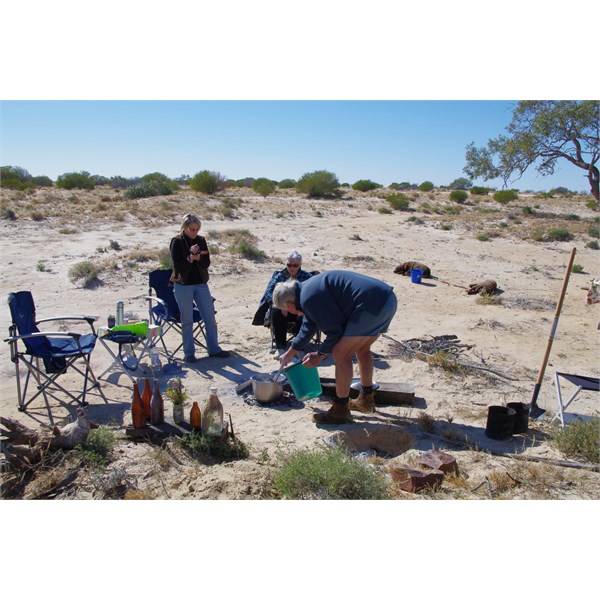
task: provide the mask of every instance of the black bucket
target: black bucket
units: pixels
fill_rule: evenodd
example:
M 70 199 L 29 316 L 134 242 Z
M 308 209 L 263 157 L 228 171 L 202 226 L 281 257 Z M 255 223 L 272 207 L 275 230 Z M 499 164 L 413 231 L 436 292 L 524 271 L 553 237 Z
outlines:
M 516 411 L 512 408 L 505 406 L 490 406 L 488 409 L 488 417 L 485 431 L 485 435 L 491 439 L 502 440 L 512 437 L 514 430 Z
M 518 402 L 510 402 L 512 403 L 507 403 L 507 407 L 511 408 L 516 412 L 514 424 L 514 434 L 526 433 L 528 432 L 529 414 L 529 404 Z

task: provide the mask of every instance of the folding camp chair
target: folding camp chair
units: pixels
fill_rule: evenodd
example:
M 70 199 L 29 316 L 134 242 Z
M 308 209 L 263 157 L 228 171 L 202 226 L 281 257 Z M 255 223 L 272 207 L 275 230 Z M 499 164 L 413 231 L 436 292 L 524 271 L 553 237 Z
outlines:
M 93 323 L 98 317 L 82 316 L 61 316 L 36 320 L 36 310 L 31 291 L 19 291 L 8 295 L 8 303 L 13 322 L 9 327 L 9 336 L 4 341 L 9 343 L 12 361 L 15 365 L 19 411 L 25 411 L 27 406 L 41 394 L 48 402 L 48 395 L 58 400 L 54 393 L 61 392 L 84 407 L 88 404 L 85 399 L 90 378 L 93 384 L 88 388 L 97 387 L 105 401 L 107 401 L 94 374 L 89 360 L 96 344 L 97 336 Z M 92 329 L 92 334 L 85 334 L 69 331 L 40 331 L 37 324 L 53 321 L 73 321 L 86 321 Z M 58 383 L 58 378 L 71 368 L 83 377 L 82 391 L 76 395 Z M 27 400 L 27 394 L 31 374 L 35 380 L 37 391 Z M 25 366 L 27 371 L 24 382 L 21 381 L 20 367 Z M 75 364 L 81 358 L 85 366 Z M 24 345 L 22 349 L 20 342 Z
M 565 427 L 565 410 L 575 399 L 581 391 L 600 391 L 600 379 L 586 376 L 563 373 L 557 371 L 555 374 L 555 381 L 557 394 L 558 410 L 552 419 L 551 424 L 556 419 L 560 420 L 562 429 Z M 560 385 L 560 377 L 576 386 L 576 388 L 569 398 L 566 403 L 563 403 L 562 392 Z
M 173 360 L 174 355 L 182 348 L 183 344 L 181 338 L 182 328 L 179 308 L 175 298 L 173 286 L 170 281 L 171 269 L 167 270 L 156 270 L 149 273 L 149 289 L 147 299 L 149 306 L 149 312 L 150 324 L 161 326 L 160 342 L 169 361 Z M 194 343 L 207 350 L 203 318 L 198 308 L 194 306 L 193 313 L 193 327 Z M 166 333 L 172 329 L 179 334 L 179 344 L 174 351 L 169 352 L 164 338 Z

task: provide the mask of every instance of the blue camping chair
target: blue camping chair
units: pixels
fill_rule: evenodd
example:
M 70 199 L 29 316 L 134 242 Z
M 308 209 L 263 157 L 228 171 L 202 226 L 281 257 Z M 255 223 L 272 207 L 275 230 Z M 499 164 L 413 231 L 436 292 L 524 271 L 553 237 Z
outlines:
M 88 404 L 85 399 L 87 390 L 96 387 L 106 402 L 105 397 L 91 367 L 90 358 L 96 344 L 97 336 L 93 323 L 98 317 L 82 316 L 61 316 L 36 320 L 36 310 L 31 291 L 19 291 L 8 295 L 8 303 L 13 323 L 9 327 L 9 337 L 3 340 L 10 345 L 11 359 L 15 365 L 18 400 L 18 409 L 22 412 L 41 394 L 48 402 L 48 395 L 58 400 L 54 393 L 62 392 L 84 407 Z M 85 334 L 70 331 L 39 331 L 38 324 L 58 320 L 63 321 L 74 320 L 87 322 L 93 333 Z M 81 392 L 76 395 L 58 383 L 57 379 L 71 368 L 83 377 L 83 386 Z M 30 375 L 34 378 L 37 391 L 27 400 Z M 21 381 L 20 367 L 25 366 L 27 371 L 24 382 Z M 81 359 L 84 367 L 75 363 Z M 93 383 L 88 389 L 89 379 Z
M 149 304 L 149 319 L 151 324 L 161 326 L 160 340 L 168 360 L 171 361 L 175 355 L 183 346 L 181 335 L 182 331 L 180 313 L 170 278 L 172 270 L 156 270 L 149 273 L 149 290 L 146 299 Z M 207 349 L 203 318 L 198 308 L 194 306 L 193 313 L 193 329 L 194 341 L 197 346 Z M 165 334 L 172 329 L 179 334 L 179 345 L 170 353 L 165 342 Z

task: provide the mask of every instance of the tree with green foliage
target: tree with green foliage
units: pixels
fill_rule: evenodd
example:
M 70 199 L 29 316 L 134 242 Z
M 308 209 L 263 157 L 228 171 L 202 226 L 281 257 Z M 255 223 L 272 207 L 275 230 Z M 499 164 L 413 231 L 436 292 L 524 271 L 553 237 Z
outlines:
M 430 181 L 424 181 L 418 186 L 418 190 L 426 192 L 431 191 L 435 188 L 434 184 Z
M 467 190 L 471 188 L 473 184 L 471 180 L 466 178 L 462 177 L 456 179 L 450 183 L 448 187 L 453 190 Z
M 297 182 L 293 179 L 287 178 L 282 180 L 276 185 L 281 189 L 289 189 L 294 188 Z
M 266 178 L 257 178 L 252 187 L 252 189 L 263 197 L 267 197 L 268 195 L 272 194 L 276 187 L 274 183 L 270 180 Z
M 520 178 L 531 165 L 543 176 L 552 175 L 560 158 L 586 171 L 592 194 L 596 200 L 596 209 L 600 208 L 600 172 L 596 164 L 600 156 L 600 101 L 521 101 L 515 107 L 511 122 L 506 129 L 509 134 L 488 140 L 486 147 L 478 148 L 472 143 L 466 147 L 466 165 L 463 170 L 470 178 L 481 178 L 485 181 L 498 178 L 503 180 L 505 186 Z
M 206 170 L 204 170 L 195 174 L 190 180 L 190 186 L 192 190 L 210 195 L 225 188 L 226 186 L 227 178 L 221 175 L 220 173 Z
M 339 185 L 339 181 L 337 177 L 334 173 L 323 170 L 320 170 L 308 173 L 305 173 L 298 181 L 296 185 L 296 190 L 300 193 L 305 193 L 311 198 L 339 197 L 340 193 L 338 189 Z
M 74 189 L 86 189 L 90 190 L 95 188 L 94 181 L 89 172 L 85 171 L 66 173 L 58 176 L 56 183 L 56 187 L 69 190 Z

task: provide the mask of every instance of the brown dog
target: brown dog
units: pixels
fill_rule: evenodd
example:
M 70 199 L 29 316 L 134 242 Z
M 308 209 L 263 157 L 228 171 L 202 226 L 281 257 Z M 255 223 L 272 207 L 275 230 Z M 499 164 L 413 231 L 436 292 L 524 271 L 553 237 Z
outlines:
M 485 280 L 481 282 L 474 284 L 470 284 L 467 290 L 467 294 L 471 295 L 475 294 L 486 295 L 490 295 L 494 294 L 497 288 L 496 282 L 492 280 Z
M 407 276 L 410 275 L 410 271 L 414 269 L 418 269 L 423 271 L 423 278 L 431 278 L 431 272 L 430 268 L 422 263 L 415 261 L 409 261 L 400 264 L 394 269 L 394 273 Z

